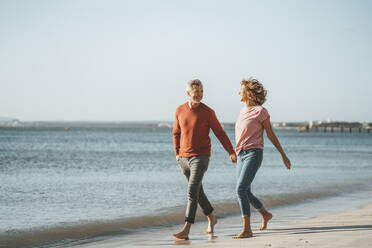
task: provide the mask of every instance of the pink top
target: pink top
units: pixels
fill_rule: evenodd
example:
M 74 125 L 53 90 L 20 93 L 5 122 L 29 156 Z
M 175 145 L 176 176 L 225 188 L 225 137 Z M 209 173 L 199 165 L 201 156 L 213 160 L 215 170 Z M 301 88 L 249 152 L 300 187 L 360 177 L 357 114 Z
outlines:
M 267 110 L 263 107 L 258 105 L 259 106 L 244 106 L 240 112 L 235 127 L 236 152 L 238 155 L 240 151 L 253 148 L 264 148 L 263 133 L 264 129 L 262 123 L 265 120 L 270 116 Z

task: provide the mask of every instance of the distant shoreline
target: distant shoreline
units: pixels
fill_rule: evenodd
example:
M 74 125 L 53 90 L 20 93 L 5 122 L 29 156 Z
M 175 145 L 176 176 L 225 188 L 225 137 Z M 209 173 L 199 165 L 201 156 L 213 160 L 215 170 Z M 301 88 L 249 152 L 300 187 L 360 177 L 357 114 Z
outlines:
M 15 119 L 12 120 L 0 121 L 0 127 L 9 127 L 22 128 L 33 127 L 56 128 L 62 128 L 66 129 L 75 128 L 166 128 L 173 129 L 173 122 L 169 121 L 22 121 Z M 301 132 L 316 131 L 348 131 L 351 129 L 364 129 L 368 130 L 372 129 L 372 123 L 348 122 L 318 122 L 314 123 L 312 121 L 308 122 L 272 122 L 273 129 L 284 130 L 297 130 Z M 235 123 L 231 122 L 221 122 L 222 126 L 227 129 L 231 129 L 235 127 Z

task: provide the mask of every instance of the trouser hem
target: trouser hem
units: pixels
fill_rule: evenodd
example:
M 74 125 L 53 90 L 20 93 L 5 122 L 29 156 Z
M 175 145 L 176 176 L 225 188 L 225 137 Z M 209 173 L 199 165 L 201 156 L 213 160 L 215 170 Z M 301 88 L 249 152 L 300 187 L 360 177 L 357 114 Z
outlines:
M 194 224 L 194 219 L 187 217 L 185 217 L 185 222 L 190 222 L 188 223 Z
M 212 206 L 208 211 L 204 212 L 203 210 L 205 216 L 207 216 L 211 214 L 214 210 L 214 209 Z

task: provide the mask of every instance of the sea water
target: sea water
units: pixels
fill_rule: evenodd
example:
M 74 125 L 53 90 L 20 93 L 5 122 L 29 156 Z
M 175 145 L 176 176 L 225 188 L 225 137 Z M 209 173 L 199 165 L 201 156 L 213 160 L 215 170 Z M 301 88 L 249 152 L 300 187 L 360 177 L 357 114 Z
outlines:
M 186 180 L 175 160 L 172 143 L 172 128 L 71 128 L 67 130 L 63 128 L 31 127 L 17 128 L 0 128 L 0 240 L 10 240 L 12 236 L 19 239 L 24 235 L 36 235 L 50 231 L 64 230 L 65 234 L 56 235 L 56 239 L 61 239 L 68 233 L 79 231 L 81 237 L 108 234 L 128 230 L 132 228 L 180 223 L 184 220 L 183 216 L 187 199 L 187 187 Z M 360 133 L 320 132 L 300 133 L 294 130 L 275 130 L 277 135 L 292 164 L 292 170 L 286 169 L 279 154 L 269 140 L 265 138 L 264 160 L 252 186 L 252 191 L 268 205 L 283 205 L 301 202 L 305 200 L 329 197 L 346 193 L 360 192 L 372 186 L 372 134 L 364 132 Z M 205 175 L 203 185 L 205 192 L 216 209 L 216 214 L 221 216 L 238 213 L 235 189 L 235 165 L 228 160 L 228 154 L 211 132 L 212 146 L 212 154 L 208 170 Z M 234 129 L 225 129 L 228 135 L 234 145 Z

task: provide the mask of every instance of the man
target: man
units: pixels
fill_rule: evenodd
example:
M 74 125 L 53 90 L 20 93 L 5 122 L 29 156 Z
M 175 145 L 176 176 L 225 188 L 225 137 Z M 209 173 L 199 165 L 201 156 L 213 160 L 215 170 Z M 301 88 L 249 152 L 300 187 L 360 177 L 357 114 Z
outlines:
M 230 161 L 236 164 L 236 155 L 232 145 L 229 139 L 218 120 L 213 110 L 201 102 L 203 95 L 203 86 L 200 80 L 196 79 L 188 82 L 187 87 L 188 102 L 179 106 L 176 111 L 173 132 L 173 142 L 176 159 L 184 174 L 188 182 L 188 200 L 185 217 L 185 224 L 181 232 L 173 235 L 175 238 L 187 240 L 191 226 L 194 222 L 198 203 L 208 219 L 208 226 L 206 234 L 213 234 L 214 225 L 218 222 L 213 213 L 213 208 L 210 203 L 203 190 L 202 183 L 203 176 L 207 169 L 211 152 L 211 141 L 209 135 L 211 129 L 229 154 Z

